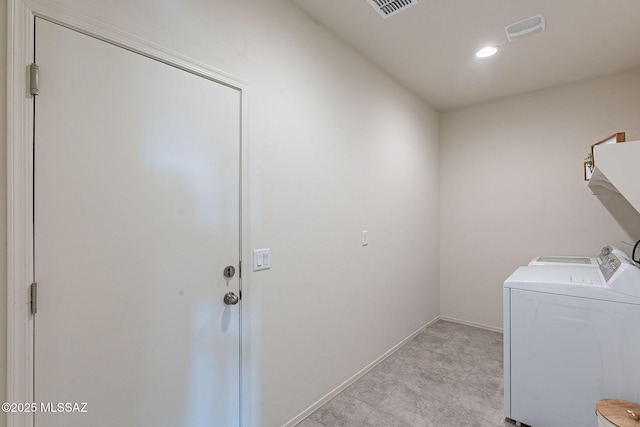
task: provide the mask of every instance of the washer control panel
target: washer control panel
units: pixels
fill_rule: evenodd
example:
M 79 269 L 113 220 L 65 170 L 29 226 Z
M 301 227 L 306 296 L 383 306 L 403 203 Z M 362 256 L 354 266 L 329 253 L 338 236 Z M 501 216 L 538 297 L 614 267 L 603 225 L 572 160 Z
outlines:
M 605 279 L 607 284 L 618 269 L 619 269 L 622 263 L 620 259 L 615 255 L 609 252 L 605 255 L 602 254 L 606 251 L 603 250 L 600 256 L 601 263 L 599 268 Z
M 599 256 L 600 260 L 603 261 L 603 258 L 607 257 L 612 251 L 612 247 L 610 246 L 607 246 L 603 247 Z
M 640 299 L 640 269 L 636 264 L 631 261 L 627 255 L 615 247 L 607 246 L 602 251 L 599 257 L 600 263 L 599 270 L 606 283 L 605 287 L 612 291 Z

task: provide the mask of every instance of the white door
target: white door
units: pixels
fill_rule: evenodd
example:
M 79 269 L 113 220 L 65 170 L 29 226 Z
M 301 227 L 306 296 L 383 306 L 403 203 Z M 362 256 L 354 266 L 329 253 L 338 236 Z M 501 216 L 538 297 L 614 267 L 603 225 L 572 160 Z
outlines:
M 40 70 L 40 89 L 35 101 L 34 232 L 35 279 L 38 284 L 38 305 L 35 317 L 34 399 L 40 405 L 34 419 L 37 427 L 67 426 L 118 427 L 238 426 L 239 422 L 239 305 L 224 304 L 223 298 L 229 291 L 239 296 L 240 222 L 240 91 L 41 19 L 36 19 L 36 60 Z M 222 274 L 228 265 L 237 270 L 231 279 Z

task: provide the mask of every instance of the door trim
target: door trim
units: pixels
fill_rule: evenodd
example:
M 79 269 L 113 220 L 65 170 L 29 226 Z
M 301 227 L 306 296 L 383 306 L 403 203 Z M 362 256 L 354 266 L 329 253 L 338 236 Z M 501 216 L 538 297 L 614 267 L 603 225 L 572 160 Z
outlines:
M 7 402 L 32 402 L 34 397 L 33 382 L 34 351 L 33 342 L 33 320 L 29 305 L 29 286 L 34 279 L 32 214 L 33 210 L 33 99 L 30 94 L 27 69 L 34 56 L 34 18 L 39 17 L 180 69 L 238 90 L 240 95 L 240 184 L 239 193 L 240 215 L 240 246 L 239 261 L 242 262 L 243 247 L 247 247 L 243 230 L 246 224 L 243 212 L 244 198 L 244 163 L 247 138 L 247 113 L 248 83 L 226 73 L 142 39 L 136 36 L 64 8 L 46 0 L 8 0 L 7 20 L 8 28 L 7 50 L 7 238 L 8 242 L 7 257 Z M 27 413 L 7 415 L 7 427 L 33 427 L 34 418 Z M 240 308 L 240 344 L 242 341 L 242 320 L 245 316 Z M 242 391 L 242 372 L 239 385 Z M 241 410 L 242 401 L 238 395 Z

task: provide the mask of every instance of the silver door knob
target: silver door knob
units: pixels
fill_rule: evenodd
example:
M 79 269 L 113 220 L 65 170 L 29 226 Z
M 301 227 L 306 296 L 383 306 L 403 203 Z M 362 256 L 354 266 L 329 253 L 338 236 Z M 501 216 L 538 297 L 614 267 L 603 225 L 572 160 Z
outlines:
M 233 292 L 229 292 L 227 293 L 226 293 L 223 300 L 226 305 L 234 305 L 238 303 L 239 301 L 239 299 L 237 295 L 236 296 Z

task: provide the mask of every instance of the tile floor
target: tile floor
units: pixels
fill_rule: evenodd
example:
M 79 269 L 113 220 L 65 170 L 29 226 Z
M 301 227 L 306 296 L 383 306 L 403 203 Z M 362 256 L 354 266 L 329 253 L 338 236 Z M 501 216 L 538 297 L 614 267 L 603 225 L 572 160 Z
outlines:
M 371 427 L 494 427 L 515 426 L 505 420 L 503 412 L 503 345 L 502 334 L 447 321 L 440 320 L 429 327 L 340 394 L 299 423 L 297 427 Z

